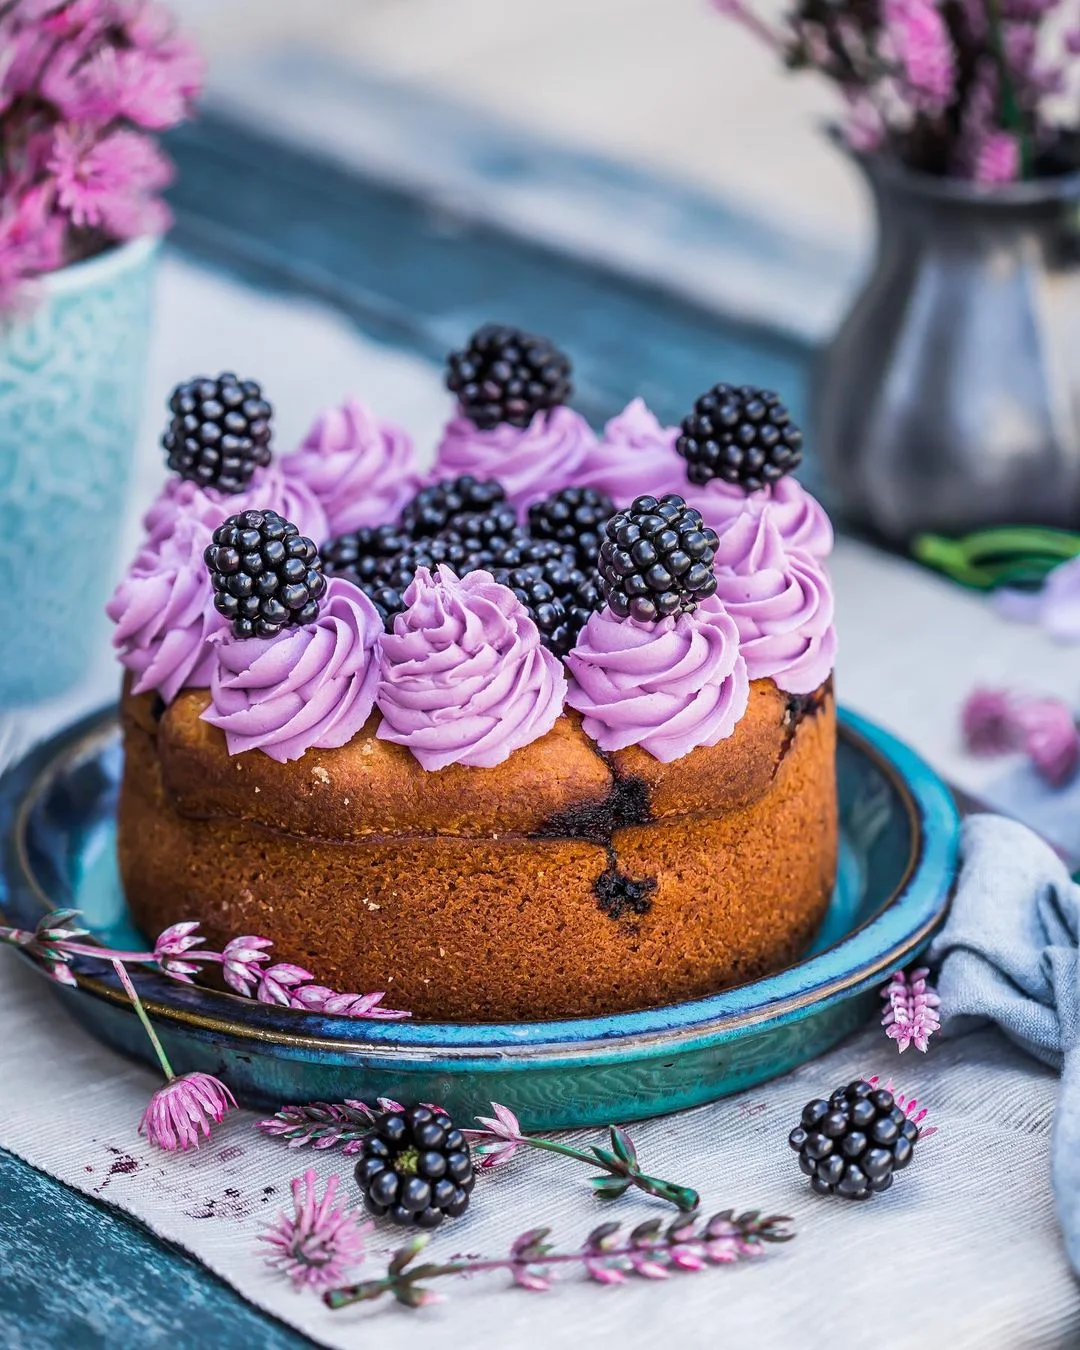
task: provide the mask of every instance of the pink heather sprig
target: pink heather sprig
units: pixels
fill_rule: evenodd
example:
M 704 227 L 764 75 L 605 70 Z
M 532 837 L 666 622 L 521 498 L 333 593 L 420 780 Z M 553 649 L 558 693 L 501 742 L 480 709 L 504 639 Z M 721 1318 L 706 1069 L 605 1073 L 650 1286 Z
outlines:
M 911 106 L 932 116 L 940 114 L 951 101 L 956 85 L 956 59 L 950 35 L 940 12 L 933 0 L 887 0 L 884 8 L 886 39 L 901 69 Z
M 938 1009 L 940 1000 L 936 992 L 927 984 L 928 968 L 918 968 L 909 972 L 897 971 L 882 991 L 882 996 L 887 1002 L 881 1021 L 888 1037 L 896 1041 L 901 1053 L 913 1044 L 921 1053 L 926 1051 L 929 1037 L 940 1028 Z
M 382 1007 L 383 992 L 363 994 L 342 992 L 314 983 L 312 973 L 292 963 L 268 964 L 273 943 L 261 936 L 242 936 L 230 941 L 220 953 L 205 948 L 196 921 L 182 921 L 161 932 L 151 951 L 119 951 L 79 940 L 88 930 L 69 926 L 79 911 L 64 910 L 45 915 L 34 932 L 0 926 L 0 943 L 17 946 L 28 952 L 54 980 L 69 984 L 76 983 L 69 965 L 78 956 L 130 965 L 148 965 L 177 981 L 190 984 L 202 965 L 219 964 L 226 983 L 236 994 L 262 1002 L 310 1012 L 374 1020 L 401 1020 L 411 1015 L 406 1011 Z
M 332 1311 L 391 1295 L 399 1304 L 414 1310 L 441 1301 L 443 1296 L 427 1287 L 426 1282 L 443 1277 L 507 1271 L 516 1286 L 530 1292 L 547 1292 L 552 1286 L 554 1267 L 578 1266 L 589 1280 L 615 1286 L 635 1277 L 655 1281 L 680 1273 L 694 1273 L 713 1265 L 727 1265 L 761 1255 L 766 1245 L 785 1242 L 794 1238 L 787 1216 L 761 1216 L 759 1210 L 737 1215 L 729 1209 L 700 1224 L 695 1217 L 680 1218 L 665 1228 L 659 1219 L 646 1221 L 624 1236 L 621 1225 L 608 1222 L 591 1231 L 580 1251 L 558 1253 L 547 1241 L 550 1228 L 534 1228 L 517 1237 L 506 1257 L 488 1260 L 479 1259 L 411 1264 L 430 1240 L 427 1234 L 418 1235 L 391 1258 L 385 1276 L 326 1291 L 322 1299 Z
M 318 1176 L 312 1168 L 301 1176 L 292 1180 L 293 1213 L 280 1212 L 272 1226 L 258 1238 L 272 1249 L 266 1257 L 267 1264 L 289 1278 L 295 1289 L 325 1290 L 339 1284 L 363 1261 L 366 1237 L 374 1225 L 337 1197 L 341 1179 L 330 1176 L 321 1199 L 318 1193 Z
M 164 230 L 170 217 L 158 194 L 173 175 L 170 163 L 158 148 L 153 135 L 188 119 L 202 83 L 203 63 L 191 43 L 177 35 L 169 11 L 154 0 L 8 0 L 0 5 L 0 310 L 6 311 L 25 301 L 29 281 L 120 241 Z
M 362 1101 L 349 1099 L 341 1103 L 316 1102 L 303 1105 L 284 1105 L 270 1118 L 256 1123 L 256 1129 L 269 1136 L 282 1139 L 292 1148 L 312 1147 L 317 1150 L 326 1150 L 341 1146 L 344 1154 L 350 1155 L 359 1151 L 364 1140 L 370 1132 L 380 1113 L 390 1111 L 399 1112 L 404 1109 L 401 1104 L 388 1098 L 379 1097 L 375 1109 Z M 442 1111 L 441 1107 L 425 1103 L 431 1110 Z

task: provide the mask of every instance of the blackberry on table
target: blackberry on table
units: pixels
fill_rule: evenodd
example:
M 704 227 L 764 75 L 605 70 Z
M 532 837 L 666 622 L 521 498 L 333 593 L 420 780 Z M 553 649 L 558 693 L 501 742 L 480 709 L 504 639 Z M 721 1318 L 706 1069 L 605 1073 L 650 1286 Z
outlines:
M 229 371 L 213 379 L 202 376 L 176 386 L 168 402 L 172 417 L 161 441 L 168 454 L 168 466 L 184 478 L 231 495 L 243 491 L 258 468 L 269 465 L 272 410 L 257 381 L 241 380 Z
M 687 462 L 687 478 L 698 486 L 717 478 L 742 487 L 747 494 L 761 489 L 795 469 L 802 459 L 802 434 L 776 393 L 769 390 L 720 383 L 698 398 L 691 413 L 683 419 L 676 449 Z
M 505 489 L 496 480 L 478 480 L 470 475 L 462 475 L 452 480 L 436 483 L 421 489 L 402 511 L 399 524 L 401 531 L 416 538 L 433 536 L 452 525 L 457 517 L 487 512 L 493 507 L 506 501 Z
M 694 609 L 697 602 L 715 593 L 716 580 L 712 567 L 718 535 L 703 523 L 700 513 L 675 494 L 668 494 L 659 499 L 651 496 L 637 497 L 629 508 L 619 511 L 607 521 L 599 556 L 599 584 L 610 610 L 619 617 L 629 616 L 647 622 Z
M 288 626 L 311 623 L 318 617 L 319 601 L 327 589 L 321 561 L 314 541 L 300 535 L 297 526 L 273 511 L 251 510 L 230 517 L 215 530 L 204 555 L 213 588 L 215 609 L 231 622 L 233 634 L 239 638 L 272 638 Z
M 789 1134 L 789 1146 L 799 1154 L 799 1167 L 810 1179 L 813 1189 L 821 1195 L 836 1194 L 852 1200 L 864 1200 L 891 1187 L 894 1173 L 909 1165 L 919 1134 L 918 1128 L 897 1104 L 891 1092 L 860 1079 L 837 1089 L 828 1100 L 815 1099 L 804 1106 L 800 1124 Z
M 534 538 L 553 540 L 573 547 L 579 564 L 583 570 L 595 569 L 605 522 L 616 512 L 612 498 L 590 487 L 568 487 L 530 506 L 528 513 L 529 532 Z
M 388 1111 L 378 1118 L 371 1134 L 364 1139 L 355 1174 L 367 1211 L 378 1217 L 387 1216 L 396 1223 L 433 1230 L 447 1218 L 457 1218 L 466 1211 L 475 1179 L 468 1142 L 444 1112 L 418 1105 L 400 1111 Z
M 465 349 L 450 353 L 446 378 L 447 388 L 456 395 L 462 413 L 480 429 L 489 429 L 501 423 L 526 428 L 536 413 L 567 402 L 572 392 L 569 359 L 545 338 L 532 335 L 510 326 L 488 324 L 475 331 Z

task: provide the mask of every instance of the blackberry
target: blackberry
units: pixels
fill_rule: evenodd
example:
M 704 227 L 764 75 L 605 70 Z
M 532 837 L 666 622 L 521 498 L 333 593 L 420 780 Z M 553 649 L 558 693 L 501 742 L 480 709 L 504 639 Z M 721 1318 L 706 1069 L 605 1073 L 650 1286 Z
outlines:
M 455 479 L 437 483 L 421 489 L 403 511 L 400 518 L 400 530 L 416 538 L 434 536 L 453 524 L 457 517 L 467 514 L 484 513 L 506 501 L 505 489 L 496 480 L 476 480 L 470 475 L 463 475 Z
M 484 558 L 492 559 L 513 546 L 521 546 L 527 542 L 528 537 L 518 524 L 515 512 L 507 503 L 495 506 L 485 513 L 467 513 L 456 516 L 453 522 L 436 537 L 462 544 L 468 551 Z
M 511 590 L 526 609 L 538 628 L 542 643 L 558 656 L 563 657 L 573 645 L 566 609 L 549 582 L 537 576 L 528 568 L 498 569 L 493 570 L 494 579 Z
M 214 379 L 199 377 L 175 387 L 168 404 L 172 417 L 161 441 L 168 454 L 168 466 L 183 478 L 228 494 L 243 492 L 257 468 L 270 463 L 271 405 L 264 399 L 260 385 L 252 380 L 239 380 L 235 374 L 226 372 Z
M 528 511 L 529 532 L 534 538 L 552 540 L 573 546 L 579 566 L 584 570 L 595 569 L 605 522 L 615 513 L 614 502 L 607 495 L 589 487 L 569 487 L 533 504 Z
M 837 1194 L 849 1199 L 864 1200 L 891 1187 L 894 1173 L 908 1166 L 920 1131 L 897 1104 L 892 1093 L 860 1079 L 836 1090 L 829 1100 L 815 1099 L 803 1108 L 800 1124 L 790 1133 L 789 1144 L 799 1155 L 799 1167 L 810 1178 L 813 1189 L 820 1194 Z
M 287 626 L 312 623 L 318 615 L 319 601 L 327 588 L 320 557 L 313 541 L 300 535 L 297 527 L 273 511 L 251 510 L 230 517 L 215 530 L 203 556 L 211 576 L 215 608 L 232 623 L 232 630 L 237 638 L 274 637 Z
M 457 1218 L 466 1211 L 475 1180 L 469 1147 L 464 1137 L 443 1111 L 423 1106 L 413 1106 L 401 1111 L 388 1111 L 377 1119 L 372 1133 L 365 1138 L 354 1174 L 368 1211 L 378 1217 L 387 1215 L 396 1223 L 434 1229 L 446 1218 Z
M 500 423 L 526 428 L 536 413 L 567 402 L 572 392 L 569 359 L 547 340 L 508 326 L 486 324 L 474 333 L 465 349 L 450 353 L 446 378 L 447 389 L 456 394 L 462 413 L 481 429 L 489 429 Z
M 388 561 L 380 568 L 379 577 L 383 583 L 403 592 L 410 584 L 418 568 L 423 566 L 432 571 L 441 563 L 447 564 L 459 577 L 483 564 L 484 559 L 478 552 L 468 548 L 465 543 L 455 538 L 436 537 L 416 541 L 407 549 Z
M 792 421 L 788 411 L 774 392 L 749 386 L 733 387 L 722 382 L 696 400 L 693 411 L 682 422 L 676 450 L 687 461 L 687 476 L 692 484 L 703 485 L 716 478 L 742 487 L 748 494 L 766 487 L 797 467 L 801 460 L 802 433 Z
M 372 602 L 383 624 L 384 630 L 389 633 L 393 631 L 393 621 L 396 615 L 404 612 L 406 607 L 402 590 L 377 579 L 357 583 Z
M 718 537 L 714 531 L 703 524 L 700 513 L 675 494 L 668 494 L 658 500 L 651 496 L 637 497 L 629 508 L 618 512 L 607 522 L 599 557 L 600 587 L 612 612 L 620 617 L 630 616 L 646 622 L 694 609 L 697 602 L 713 594 L 717 586 L 712 564 Z
M 363 587 L 376 579 L 385 563 L 410 547 L 412 540 L 391 524 L 374 527 L 363 527 L 337 538 L 322 550 L 324 569 L 328 575 L 342 576 Z
M 567 619 L 572 645 L 576 643 L 582 629 L 588 621 L 591 614 L 602 609 L 605 603 L 600 575 L 595 568 L 585 573 L 569 595 L 560 595 L 567 612 Z

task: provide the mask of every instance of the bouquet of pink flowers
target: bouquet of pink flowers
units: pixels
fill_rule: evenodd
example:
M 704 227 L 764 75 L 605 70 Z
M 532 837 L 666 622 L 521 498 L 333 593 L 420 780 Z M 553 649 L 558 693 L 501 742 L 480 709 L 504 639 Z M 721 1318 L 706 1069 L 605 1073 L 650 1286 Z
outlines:
M 715 6 L 768 42 L 791 69 L 815 69 L 837 84 L 846 105 L 845 136 L 858 153 L 884 153 L 919 171 L 992 185 L 1080 169 L 1080 137 L 1076 124 L 1076 89 L 1069 90 L 1069 57 L 1080 55 L 1080 25 L 1062 22 L 1059 0 L 798 0 L 777 26 L 767 23 L 742 0 L 714 0 Z M 1071 110 L 1068 124 L 1055 120 L 1054 102 Z
M 26 282 L 130 238 L 162 232 L 169 222 L 169 211 L 158 195 L 171 178 L 171 165 L 151 135 L 186 120 L 201 84 L 203 68 L 196 48 L 176 34 L 170 13 L 152 0 L 0 0 L 0 312 L 10 309 L 27 294 Z

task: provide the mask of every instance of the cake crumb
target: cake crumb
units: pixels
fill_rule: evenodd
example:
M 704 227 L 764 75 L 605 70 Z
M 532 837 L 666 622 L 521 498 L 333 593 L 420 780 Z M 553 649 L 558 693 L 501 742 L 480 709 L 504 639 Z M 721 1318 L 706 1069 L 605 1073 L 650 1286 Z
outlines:
M 375 912 L 381 910 L 381 905 L 375 902 L 371 901 L 368 897 L 364 897 L 361 902 L 371 911 Z
M 361 754 L 366 756 L 371 755 L 374 751 L 374 747 L 372 742 L 370 739 L 365 741 L 361 747 Z
M 347 797 L 343 799 L 343 804 L 346 806 L 350 805 L 349 804 L 350 799 Z
M 257 795 L 261 790 L 259 786 L 255 784 L 254 789 L 254 791 Z
M 445 950 L 441 945 L 438 949 L 439 957 L 441 958 L 445 957 Z
M 325 785 L 329 785 L 330 779 L 328 772 L 323 766 L 316 766 L 311 769 L 312 776 Z

